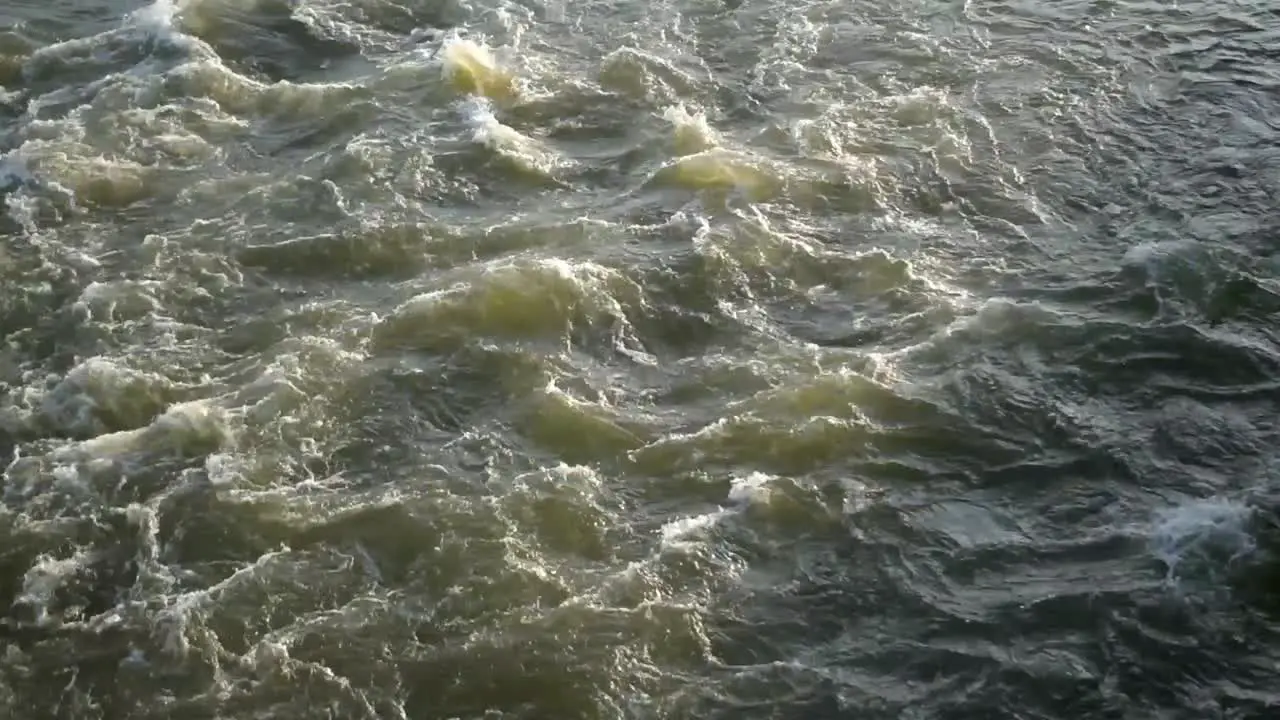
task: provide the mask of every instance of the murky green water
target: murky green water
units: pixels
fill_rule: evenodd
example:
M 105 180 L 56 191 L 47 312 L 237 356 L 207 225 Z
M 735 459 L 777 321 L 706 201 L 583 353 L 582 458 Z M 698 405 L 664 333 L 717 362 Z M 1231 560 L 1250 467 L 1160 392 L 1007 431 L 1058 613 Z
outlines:
M 0 13 L 0 452 L 5 456 L 0 520 L 0 718 L 678 719 L 1269 718 L 1280 710 L 1280 575 L 1276 574 L 1280 423 L 1280 6 L 1270 3 L 713 0 L 246 0 L 14 2 Z

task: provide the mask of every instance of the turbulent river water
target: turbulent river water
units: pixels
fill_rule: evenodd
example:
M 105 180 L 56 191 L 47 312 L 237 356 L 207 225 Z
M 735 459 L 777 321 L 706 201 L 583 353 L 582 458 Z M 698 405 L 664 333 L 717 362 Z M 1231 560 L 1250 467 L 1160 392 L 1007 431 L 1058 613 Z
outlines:
M 1276 1 L 777 0 L 7 0 L 0 9 L 0 710 L 4 718 L 680 719 L 1273 718 L 1280 714 L 1280 10 Z

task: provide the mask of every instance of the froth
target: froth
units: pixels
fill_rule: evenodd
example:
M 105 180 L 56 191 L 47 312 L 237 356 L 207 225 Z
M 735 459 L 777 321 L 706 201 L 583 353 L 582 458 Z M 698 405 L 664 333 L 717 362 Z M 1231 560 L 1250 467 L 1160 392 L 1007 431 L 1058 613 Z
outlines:
M 1255 550 L 1255 542 L 1247 527 L 1253 515 L 1253 509 L 1241 502 L 1223 498 L 1210 498 L 1177 505 L 1165 510 L 1157 517 L 1150 534 L 1153 555 L 1166 567 L 1166 579 L 1172 583 L 1198 571 L 1213 573 L 1213 567 L 1221 568 L 1249 555 Z

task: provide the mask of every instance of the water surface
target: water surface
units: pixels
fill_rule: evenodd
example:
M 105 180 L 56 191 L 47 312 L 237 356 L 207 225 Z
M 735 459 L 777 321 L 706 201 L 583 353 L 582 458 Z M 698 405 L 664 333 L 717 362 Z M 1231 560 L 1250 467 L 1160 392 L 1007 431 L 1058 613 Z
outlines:
M 6 459 L 0 503 L 0 705 L 28 718 L 664 719 L 1272 718 L 1280 703 L 1275 507 L 1280 503 L 1280 257 L 1276 257 L 1280 182 L 1280 12 L 1270 3 L 737 0 L 242 0 L 14 2 L 0 10 L 0 450 Z

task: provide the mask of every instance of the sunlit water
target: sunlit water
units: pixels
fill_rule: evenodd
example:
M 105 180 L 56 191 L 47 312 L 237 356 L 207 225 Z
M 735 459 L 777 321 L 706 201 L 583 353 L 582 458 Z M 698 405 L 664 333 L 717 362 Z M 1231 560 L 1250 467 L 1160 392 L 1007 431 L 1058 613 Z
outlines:
M 44 718 L 1011 719 L 1275 718 L 1280 711 L 1280 254 L 1280 9 L 1272 2 L 689 0 L 162 0 L 10 1 L 0 8 L 0 444 L 4 468 L 0 521 L 0 717 Z

